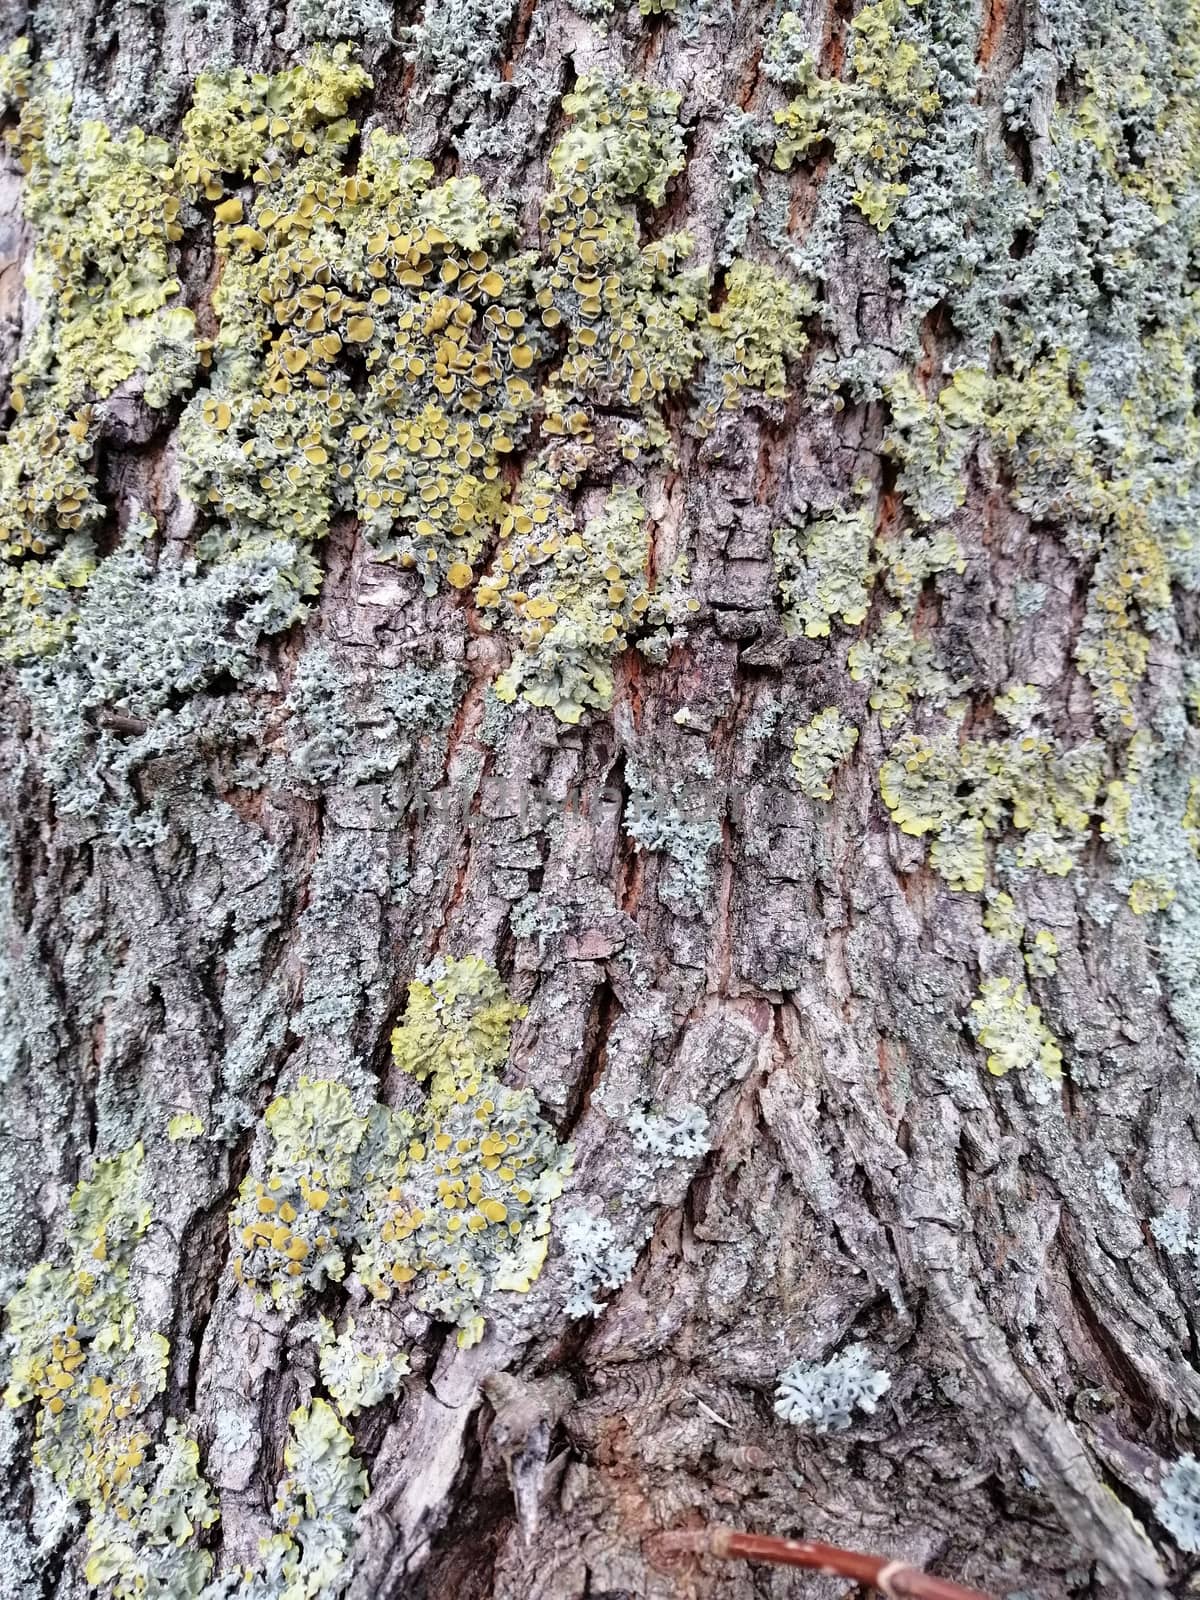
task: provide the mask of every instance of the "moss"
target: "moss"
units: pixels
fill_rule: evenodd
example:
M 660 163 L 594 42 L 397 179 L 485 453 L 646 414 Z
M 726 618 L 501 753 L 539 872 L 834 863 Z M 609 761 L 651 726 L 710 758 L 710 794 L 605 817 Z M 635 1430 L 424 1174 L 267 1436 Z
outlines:
M 1015 1069 L 1037 1068 L 1048 1078 L 1055 1079 L 1061 1076 L 1062 1051 L 1042 1019 L 1040 1008 L 1030 1002 L 1025 986 L 1006 977 L 983 979 L 977 1000 L 971 1003 L 970 1025 L 979 1043 L 987 1052 L 988 1071 L 1000 1077 Z
M 791 761 L 800 790 L 811 799 L 831 800 L 833 796 L 830 780 L 838 763 L 850 755 L 858 741 L 858 729 L 845 721 L 837 707 L 829 707 L 817 713 L 810 722 L 794 731 Z
M 409 1010 L 392 1037 L 396 1066 L 430 1086 L 427 1100 L 417 1116 L 377 1104 L 357 1112 L 347 1088 L 335 1082 L 306 1080 L 267 1109 L 265 1142 L 231 1217 L 238 1277 L 284 1306 L 295 1306 L 305 1289 L 341 1280 L 351 1265 L 373 1295 L 383 1299 L 409 1287 L 420 1308 L 458 1324 L 465 1343 L 477 1338 L 488 1297 L 495 1291 L 522 1292 L 537 1277 L 545 1255 L 551 1205 L 561 1190 L 571 1158 L 539 1116 L 533 1095 L 503 1087 L 495 1075 L 507 1057 L 512 1023 L 524 1012 L 507 997 L 494 970 L 475 957 L 447 962 L 409 988 Z

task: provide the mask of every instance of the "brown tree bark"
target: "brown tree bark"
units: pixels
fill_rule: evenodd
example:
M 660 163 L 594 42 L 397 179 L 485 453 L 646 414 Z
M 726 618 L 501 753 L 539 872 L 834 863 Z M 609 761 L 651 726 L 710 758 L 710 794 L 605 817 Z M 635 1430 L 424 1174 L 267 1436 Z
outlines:
M 289 1413 L 323 1390 L 310 1327 L 348 1314 L 412 1363 L 399 1391 L 348 1425 L 369 1481 L 346 1570 L 326 1592 L 366 1600 L 559 1600 L 848 1594 L 845 1580 L 663 1549 L 659 1535 L 717 1525 L 877 1552 L 1001 1597 L 1186 1594 L 1195 1565 L 1155 1512 L 1200 1417 L 1194 1260 L 1182 1212 L 1200 1183 L 1196 1092 L 1178 950 L 1200 902 L 1130 906 L 1146 870 L 1101 827 L 1105 783 L 1129 776 L 1131 734 L 1079 660 L 1107 548 L 1068 493 L 1021 490 L 1038 469 L 978 418 L 905 456 L 897 371 L 929 402 L 967 365 L 1033 387 L 1010 358 L 1022 278 L 1055 182 L 1052 118 L 1086 102 L 1098 61 L 1147 42 L 1152 78 L 1166 23 L 1151 0 L 1084 9 L 1018 0 L 897 12 L 941 46 L 959 27 L 972 75 L 917 119 L 959 162 L 922 179 L 944 208 L 891 226 L 928 242 L 922 265 L 849 199 L 831 217 L 820 196 L 850 162 L 830 134 L 777 171 L 775 117 L 797 92 L 769 68 L 780 17 L 767 2 L 585 17 L 561 0 L 502 7 L 349 7 L 46 2 L 6 17 L 75 96 L 75 113 L 176 138 L 198 73 L 226 62 L 274 72 L 303 58 L 318 33 L 355 38 L 375 83 L 354 109 L 360 126 L 402 131 L 441 178 L 471 172 L 513 205 L 532 244 L 567 93 L 587 72 L 623 73 L 680 92 L 687 161 L 660 206 L 641 204 L 644 240 L 687 228 L 720 308 L 722 258 L 739 198 L 725 132 L 731 110 L 758 119 L 748 144 L 759 200 L 742 253 L 819 287 L 806 352 L 789 362 L 786 399 L 748 394 L 707 432 L 691 426 L 687 391 L 665 407 L 674 451 L 634 468 L 660 578 L 682 554 L 697 608 L 661 664 L 620 652 L 611 707 L 566 725 L 546 709 L 499 710 L 492 687 L 511 656 L 465 589 L 428 595 L 342 514 L 316 550 L 323 584 L 304 623 L 252 641 L 246 681 L 218 675 L 154 713 L 91 705 L 65 746 L 30 700 L 30 664 L 12 665 L 3 698 L 0 1200 L 9 1295 L 38 1261 L 61 1261 L 71 1191 L 137 1138 L 146 1146 L 153 1219 L 137 1260 L 144 1325 L 169 1340 L 168 1376 L 153 1423 L 187 1422 L 221 1519 L 197 1534 L 219 1574 L 255 1564 L 284 1466 Z M 502 1080 L 530 1091 L 575 1162 L 533 1287 L 488 1299 L 477 1345 L 399 1295 L 378 1307 L 354 1281 L 328 1285 L 285 1315 L 237 1282 L 228 1219 L 274 1097 L 311 1078 L 408 1105 L 387 1041 L 430 962 L 479 955 L 523 1006 Z M 955 739 L 1008 739 L 993 703 L 1015 684 L 1036 684 L 1056 752 L 1095 740 L 1104 769 L 1069 873 L 1027 868 L 1011 804 L 986 826 L 986 890 L 952 885 L 881 800 L 880 771 L 907 728 L 931 737 L 964 700 Z M 961 556 L 922 576 L 904 608 L 877 572 L 860 622 L 833 617 L 826 637 L 785 628 L 775 530 L 859 501 L 864 481 L 877 552 L 909 528 L 951 535 Z M 176 405 L 152 413 L 117 394 L 105 413 L 95 469 L 106 513 L 99 571 L 136 510 L 155 511 L 154 555 L 192 552 L 203 523 L 179 482 Z M 32 1463 L 33 1412 L 20 1406 L 3 1420 L 9 1509 L 0 1568 L 21 1600 L 87 1594 L 85 1512 L 56 1505 Z M 820 1366 L 855 1344 L 891 1386 L 826 1431 L 790 1424 L 773 1407 L 781 1373 L 794 1361 Z M 1186 724 L 1196 601 L 1178 574 L 1133 694 L 1138 728 Z M 971 1006 L 997 973 L 1022 984 L 1062 1055 L 1061 1079 L 1029 1062 L 990 1074 Z M 935 653 L 940 689 L 908 662 L 907 717 L 891 722 L 846 659 L 856 640 L 880 638 L 893 608 Z M 578 1206 L 609 1222 L 630 1269 L 593 1316 L 574 1313 L 563 1221 Z M 21 276 L 32 240 L 15 160 L 4 176 L 3 354 L 12 368 L 37 318 Z M 793 732 L 831 706 L 860 731 L 822 799 L 804 791 L 791 760 Z M 823 79 L 851 82 L 854 5 L 808 0 L 789 12 Z M 1076 299 L 1083 324 L 1156 318 L 1101 282 L 1090 303 L 1067 270 L 1031 320 Z M 700 1109 L 706 1151 L 648 1157 L 637 1115 L 685 1119 Z M 184 237 L 181 292 L 204 330 L 215 282 L 212 253 Z M 337 736 L 296 698 L 297 674 L 322 659 L 338 690 Z M 1042 963 L 993 931 L 999 893 L 1058 953 Z M 978 304 L 934 252 L 944 227 L 969 254 Z M 1100 280 L 1124 247 L 1112 214 L 1086 240 Z M 421 708 L 388 711 L 381 686 L 421 673 Z M 1188 725 L 1162 760 L 1183 773 L 1197 737 Z M 172 1142 L 167 1121 L 190 1111 L 206 1134 Z M 87 775 L 92 807 L 63 809 Z M 1098 479 L 1120 475 L 1097 443 Z

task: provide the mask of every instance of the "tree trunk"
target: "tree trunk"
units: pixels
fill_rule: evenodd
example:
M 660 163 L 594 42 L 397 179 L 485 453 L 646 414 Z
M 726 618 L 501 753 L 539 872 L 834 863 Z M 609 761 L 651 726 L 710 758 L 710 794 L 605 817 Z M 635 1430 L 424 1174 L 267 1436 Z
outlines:
M 0 1203 L 8 1321 L 3 1594 L 562 1600 L 849 1593 L 843 1580 L 669 1550 L 655 1536 L 718 1524 L 888 1554 L 1001 1597 L 1187 1593 L 1200 1541 L 1195 1310 L 1200 1259 L 1200 682 L 1198 629 L 1200 14 L 1193 0 L 649 0 L 323 4 L 8 4 L 0 79 L 11 131 L 3 191 L 0 645 L 3 654 Z

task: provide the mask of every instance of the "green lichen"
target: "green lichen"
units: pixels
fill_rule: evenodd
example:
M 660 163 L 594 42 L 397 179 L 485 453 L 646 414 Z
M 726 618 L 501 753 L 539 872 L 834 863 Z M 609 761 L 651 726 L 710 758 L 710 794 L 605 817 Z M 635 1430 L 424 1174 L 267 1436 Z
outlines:
M 1026 969 L 1032 976 L 1043 977 L 1053 975 L 1057 969 L 1057 958 L 1060 952 L 1056 936 L 1048 929 L 1039 929 L 1026 947 L 1025 954 Z
M 176 1114 L 169 1119 L 167 1130 L 168 1138 L 173 1142 L 189 1142 L 202 1136 L 205 1131 L 204 1123 L 198 1115 L 190 1111 Z
M 908 25 L 914 8 L 901 0 L 880 0 L 863 8 L 850 25 L 844 80 L 821 78 L 812 55 L 795 47 L 802 25 L 797 14 L 785 12 L 770 55 L 776 76 L 799 91 L 784 109 L 774 113 L 778 131 L 774 162 L 785 170 L 827 141 L 832 145 L 836 166 L 846 182 L 852 202 L 875 227 L 885 231 L 895 218 L 898 204 L 909 192 L 904 180 L 914 148 L 926 139 L 929 122 L 940 110 L 936 67 Z
M 355 1532 L 355 1513 L 367 1495 L 366 1473 L 353 1454 L 353 1439 L 328 1403 L 318 1397 L 293 1411 L 289 1419 L 290 1437 L 283 1454 L 287 1474 L 280 1483 L 272 1511 L 279 1533 L 260 1541 L 261 1573 L 250 1574 L 244 1588 L 247 1600 L 338 1600 L 352 1574 L 349 1559 Z
M 1019 945 L 1024 933 L 1025 923 L 1017 908 L 1011 894 L 993 889 L 986 892 L 986 908 L 983 915 L 984 927 L 991 936 L 1001 942 L 1015 946 Z
M 1016 864 L 1060 876 L 1071 871 L 1087 843 L 1102 781 L 1102 752 L 1097 745 L 1083 744 L 1065 751 L 1036 726 L 1037 704 L 1024 695 L 997 702 L 996 711 L 1018 721 L 1008 738 L 959 741 L 951 730 L 928 737 L 909 733 L 899 738 L 880 770 L 880 791 L 893 821 L 905 832 L 919 837 L 933 834 L 930 862 L 955 888 L 978 892 L 986 881 L 985 840 L 1010 827 L 1021 836 L 1016 849 Z
M 490 199 L 474 176 L 435 182 L 433 168 L 379 128 L 352 154 L 352 104 L 372 83 L 348 44 L 336 44 L 273 76 L 237 68 L 199 75 L 176 150 L 135 130 L 119 140 L 99 125 L 76 127 L 49 74 L 19 46 L 0 65 L 0 89 L 23 107 L 14 139 L 29 173 L 24 204 L 37 236 L 32 279 L 44 312 L 13 386 L 15 421 L 0 459 L 0 517 L 14 561 L 0 563 L 0 646 L 13 660 L 62 651 L 98 565 L 89 532 L 104 514 L 91 476 L 103 400 L 124 384 L 153 406 L 192 389 L 177 430 L 181 484 L 202 513 L 194 547 L 198 570 L 237 575 L 273 568 L 279 605 L 244 596 L 257 636 L 301 621 L 321 579 L 315 549 L 338 513 L 352 513 L 378 556 L 416 573 L 426 593 L 473 590 L 486 624 L 499 625 L 517 652 L 502 689 L 571 721 L 611 703 L 611 660 L 631 641 L 661 661 L 693 605 L 682 592 L 682 558 L 652 594 L 650 532 L 634 486 L 619 481 L 600 512 L 575 522 L 581 483 L 610 483 L 644 457 L 671 449 L 666 404 L 695 384 L 691 426 L 705 432 L 721 410 L 786 395 L 787 362 L 804 348 L 812 290 L 744 257 L 731 262 L 721 304 L 707 311 L 708 273 L 686 266 L 691 241 L 673 233 L 643 243 L 641 207 L 661 205 L 685 158 L 678 95 L 636 81 L 589 73 L 563 101 L 569 124 L 552 152 L 538 250 L 521 250 L 512 209 Z M 178 304 L 174 254 L 184 223 L 215 244 L 214 337 L 197 341 L 191 311 Z
M 978 430 L 987 415 L 993 384 L 981 367 L 964 367 L 955 371 L 933 399 L 924 394 L 906 371 L 897 372 L 883 385 L 892 418 L 883 449 L 899 463 L 897 484 L 916 522 L 926 526 L 942 523 L 962 505 L 966 496 L 965 461 L 979 439 Z
M 27 272 L 27 285 L 39 318 L 13 373 L 9 402 L 13 415 L 0 448 L 0 657 L 14 659 L 55 649 L 69 632 L 71 593 L 85 585 L 96 562 L 92 534 L 105 512 L 95 493 L 93 462 L 102 427 L 97 406 L 126 384 L 157 408 L 190 383 L 197 364 L 193 314 L 175 302 L 180 286 L 174 273 L 173 248 L 181 236 L 170 149 L 136 129 L 119 140 L 101 123 L 71 124 L 69 100 L 50 91 L 35 91 L 26 42 L 20 39 L 0 62 L 0 82 L 6 101 L 21 104 L 20 121 L 8 136 L 24 170 L 23 208 L 37 238 Z
M 948 696 L 968 687 L 964 681 L 952 679 L 936 665 L 935 651 L 929 641 L 915 636 L 909 617 L 899 609 L 885 614 L 877 631 L 851 646 L 847 658 L 851 680 L 870 684 L 869 705 L 879 713 L 881 726 L 890 728 L 908 715 L 914 699 L 944 706 Z
M 725 277 L 725 297 L 719 308 L 708 314 L 704 345 L 707 362 L 702 393 L 700 427 L 707 430 L 721 410 L 734 410 L 743 405 L 748 394 L 767 400 L 783 400 L 788 394 L 787 363 L 799 356 L 808 344 L 806 324 L 817 306 L 810 286 L 792 283 L 763 264 L 738 258 L 730 266 Z
M 809 638 L 828 637 L 835 617 L 849 627 L 866 620 L 873 574 L 871 551 L 874 521 L 870 507 L 863 505 L 850 508 L 837 506 L 808 518 L 798 519 L 775 531 L 773 538 L 774 563 L 782 602 L 784 628 L 791 636 L 802 633 Z
M 791 761 L 801 792 L 813 799 L 830 800 L 834 797 L 830 781 L 837 764 L 850 755 L 858 739 L 858 729 L 846 721 L 837 707 L 829 707 L 817 713 L 809 723 L 794 730 Z
M 348 1316 L 344 1329 L 338 1334 L 329 1319 L 318 1316 L 316 1338 L 321 1379 L 342 1418 L 348 1420 L 359 1411 L 376 1405 L 397 1393 L 402 1379 L 411 1370 L 407 1354 L 366 1348 L 357 1336 L 355 1319 Z
M 482 1309 L 494 1291 L 522 1292 L 537 1276 L 545 1256 L 550 1210 L 570 1166 L 570 1155 L 540 1118 L 532 1093 L 504 1088 L 495 1076 L 508 1054 L 511 1026 L 524 1011 L 508 998 L 494 970 L 473 956 L 448 962 L 410 986 L 408 1013 L 392 1036 L 396 1066 L 428 1085 L 428 1097 L 418 1115 L 376 1104 L 358 1112 L 346 1087 L 333 1081 L 305 1081 L 267 1108 L 265 1146 L 242 1187 L 231 1220 L 239 1279 L 285 1306 L 295 1306 L 304 1290 L 340 1281 L 351 1266 L 377 1299 L 409 1286 L 419 1308 L 458 1324 L 462 1342 L 474 1342 L 482 1328 Z
M 89 1584 L 109 1583 L 117 1600 L 159 1592 L 158 1579 L 189 1585 L 168 1592 L 199 1594 L 212 1560 L 192 1544 L 194 1533 L 216 1521 L 216 1512 L 198 1470 L 198 1447 L 174 1421 L 156 1446 L 146 1416 L 166 1382 L 168 1340 L 146 1327 L 133 1271 L 135 1254 L 152 1221 L 145 1189 L 143 1148 L 139 1143 L 121 1155 L 97 1163 L 93 1177 L 77 1187 L 71 1201 L 63 1265 L 37 1264 L 7 1305 L 8 1336 L 12 1346 L 11 1376 L 3 1397 L 10 1408 L 37 1402 L 32 1459 L 70 1499 L 82 1502 L 89 1511 L 87 1577 Z
M 499 555 L 475 592 L 486 624 L 496 617 L 519 648 L 512 665 L 494 684 L 499 700 L 510 703 L 519 695 L 531 705 L 549 707 L 562 722 L 577 723 L 586 709 L 608 710 L 615 689 L 611 663 L 635 635 L 678 626 L 690 603 L 673 598 L 669 589 L 653 591 L 649 575 L 650 537 L 645 509 L 634 490 L 617 488 L 608 497 L 602 511 L 577 532 L 571 508 L 547 479 L 534 480 L 524 500 L 504 518 Z
M 980 986 L 979 997 L 970 1004 L 970 1025 L 980 1045 L 986 1050 L 988 1071 L 1000 1077 L 1015 1069 L 1036 1068 L 1049 1079 L 1061 1077 L 1062 1051 L 1042 1018 L 1041 1009 L 1030 1001 L 1024 983 L 1015 983 L 1007 977 L 984 978 Z

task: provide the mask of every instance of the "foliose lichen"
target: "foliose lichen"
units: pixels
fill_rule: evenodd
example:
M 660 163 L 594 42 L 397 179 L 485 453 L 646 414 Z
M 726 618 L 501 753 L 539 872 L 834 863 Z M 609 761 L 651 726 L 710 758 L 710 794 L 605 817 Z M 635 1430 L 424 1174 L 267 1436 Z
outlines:
M 892 1386 L 889 1375 L 872 1364 L 870 1353 L 863 1344 L 854 1343 L 822 1364 L 796 1360 L 780 1373 L 775 1394 L 774 1411 L 787 1422 L 819 1434 L 844 1431 L 850 1428 L 855 1410 L 873 1414 L 880 1398 Z
M 1162 1480 L 1161 1491 L 1155 1505 L 1155 1516 L 1181 1550 L 1190 1553 L 1200 1552 L 1200 1462 L 1194 1455 L 1184 1454 L 1175 1461 Z
M 574 1206 L 564 1210 L 555 1222 L 555 1233 L 561 1244 L 569 1266 L 571 1283 L 565 1304 L 566 1313 L 573 1318 L 593 1316 L 604 1309 L 604 1302 L 595 1297 L 602 1290 L 615 1291 L 628 1280 L 636 1264 L 638 1251 L 634 1246 L 619 1246 L 615 1228 L 610 1220 L 581 1206 Z
M 1031 1002 L 1024 983 L 1015 983 L 1007 976 L 982 979 L 978 997 L 970 1006 L 970 1025 L 979 1043 L 985 1050 L 988 1070 L 995 1076 L 1003 1076 L 1013 1069 L 1037 1068 L 1047 1079 L 1061 1078 L 1063 1052 L 1043 1019 L 1040 1008 Z
M 812 799 L 832 800 L 831 778 L 837 765 L 851 754 L 858 740 L 858 729 L 844 719 L 837 707 L 828 707 L 814 715 L 810 722 L 794 729 L 791 762 L 800 791 Z
M 240 1280 L 286 1307 L 296 1306 L 304 1292 L 355 1271 L 374 1297 L 387 1299 L 398 1290 L 410 1291 L 420 1309 L 459 1325 L 461 1341 L 471 1344 L 482 1332 L 484 1306 L 495 1291 L 522 1292 L 538 1275 L 546 1254 L 551 1207 L 570 1168 L 571 1152 L 559 1144 L 529 1091 L 507 1089 L 495 1077 L 507 1057 L 511 1027 L 523 1011 L 509 999 L 494 969 L 471 956 L 444 962 L 410 986 L 408 1012 L 391 1039 L 396 1066 L 428 1086 L 428 1097 L 418 1115 L 377 1104 L 358 1112 L 347 1087 L 332 1081 L 305 1081 L 267 1108 L 265 1140 L 230 1219 Z

